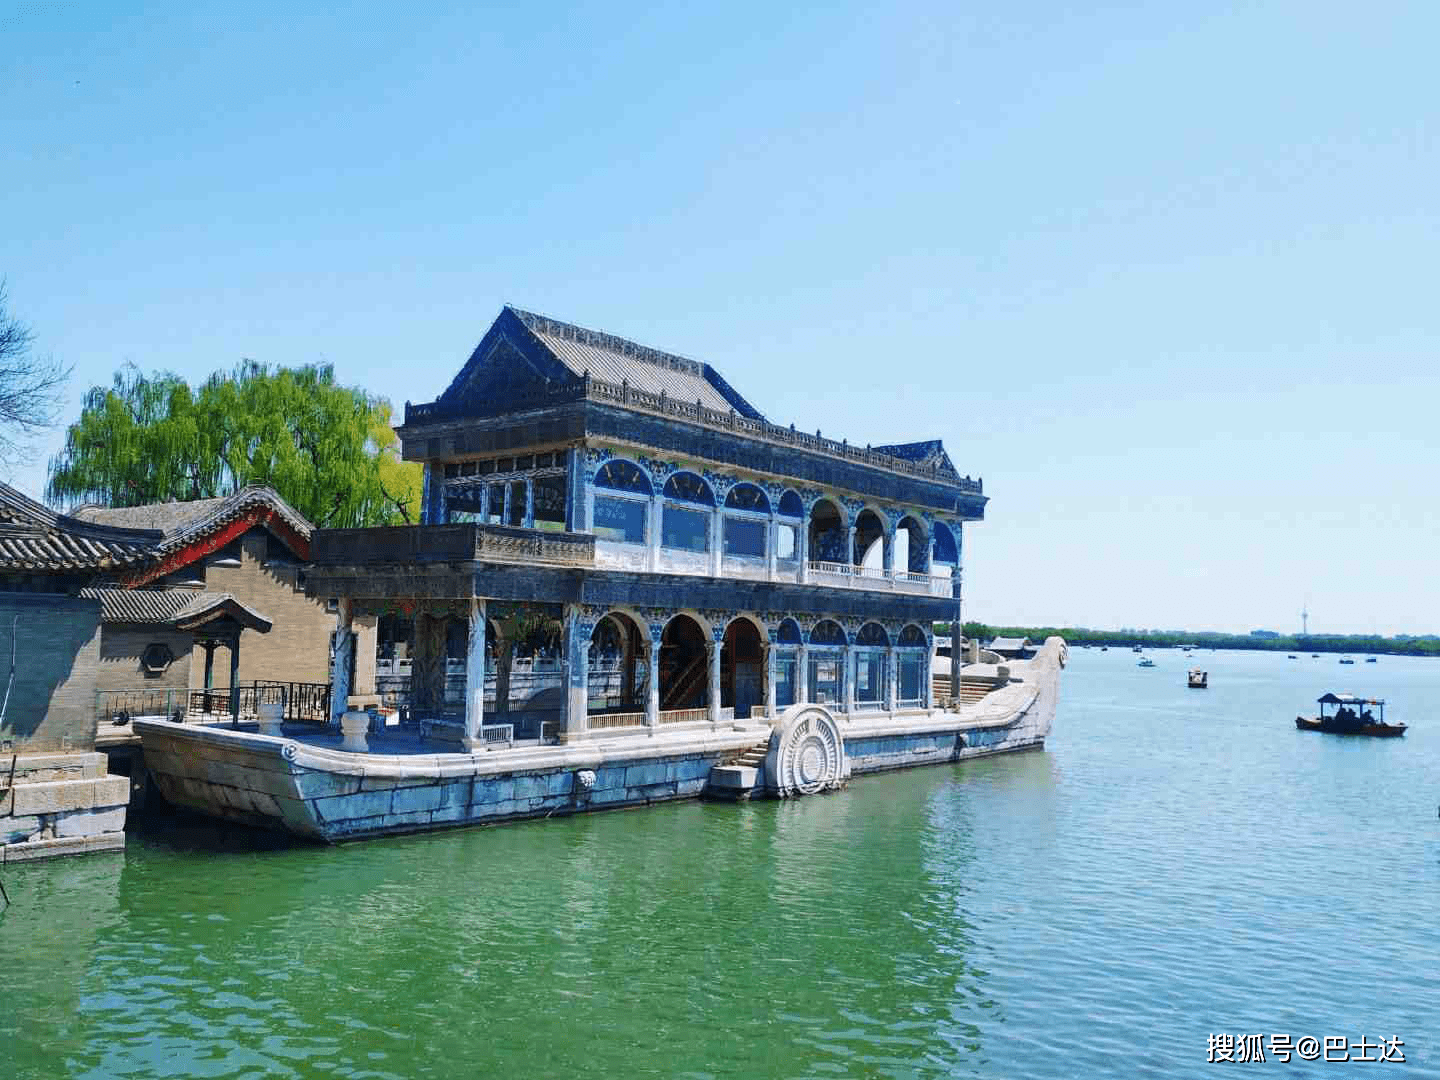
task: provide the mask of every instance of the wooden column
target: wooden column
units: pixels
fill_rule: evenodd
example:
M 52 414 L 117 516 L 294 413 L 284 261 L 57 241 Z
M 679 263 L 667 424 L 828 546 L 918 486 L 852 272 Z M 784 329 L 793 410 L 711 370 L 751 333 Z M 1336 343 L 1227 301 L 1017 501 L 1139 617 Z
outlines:
M 240 707 L 239 667 L 239 650 L 241 630 L 237 629 L 230 641 L 231 664 L 230 669 L 230 709 L 232 720 L 232 726 L 238 726 Z

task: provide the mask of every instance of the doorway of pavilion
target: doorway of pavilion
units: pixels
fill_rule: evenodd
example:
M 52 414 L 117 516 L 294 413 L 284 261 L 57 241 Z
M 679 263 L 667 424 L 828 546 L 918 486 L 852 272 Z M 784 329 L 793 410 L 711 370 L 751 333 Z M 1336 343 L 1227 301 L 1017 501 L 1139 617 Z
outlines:
M 613 611 L 600 620 L 592 633 L 588 657 L 588 727 L 594 728 L 639 726 L 643 724 L 648 683 L 648 657 L 639 626 L 629 616 Z
M 745 618 L 736 618 L 727 626 L 722 646 L 721 665 L 721 707 L 733 707 L 735 719 L 749 719 L 753 707 L 764 705 L 765 699 L 763 650 L 760 635 L 754 624 Z
M 708 705 L 709 675 L 707 635 L 698 623 L 690 616 L 678 614 L 667 623 L 662 634 L 659 663 L 659 681 L 660 707 L 661 711 L 703 709 Z

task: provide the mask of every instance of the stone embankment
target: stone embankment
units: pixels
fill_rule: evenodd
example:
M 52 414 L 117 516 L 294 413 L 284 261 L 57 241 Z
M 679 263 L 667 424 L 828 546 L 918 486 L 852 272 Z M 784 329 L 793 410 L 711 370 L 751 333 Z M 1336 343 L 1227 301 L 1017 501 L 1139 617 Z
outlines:
M 63 855 L 123 849 L 125 820 L 130 792 L 129 777 L 108 775 L 106 756 L 100 752 L 39 755 L 17 755 L 0 762 L 0 862 L 5 864 Z

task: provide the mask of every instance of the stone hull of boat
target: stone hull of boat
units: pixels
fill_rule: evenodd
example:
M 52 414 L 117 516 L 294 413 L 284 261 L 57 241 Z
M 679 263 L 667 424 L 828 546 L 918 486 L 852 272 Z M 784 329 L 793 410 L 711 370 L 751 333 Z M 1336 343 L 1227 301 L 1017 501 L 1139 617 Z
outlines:
M 770 738 L 773 758 L 783 728 L 763 720 L 712 729 L 473 754 L 391 755 L 351 753 L 283 737 L 161 721 L 137 720 L 148 771 L 170 803 L 225 820 L 285 830 L 303 837 L 325 842 L 642 805 L 705 795 L 713 770 Z M 832 714 L 845 751 L 844 775 L 946 763 L 993 754 L 1042 748 L 1052 726 L 1066 646 L 1053 637 L 1032 660 L 1011 664 L 1014 680 L 959 710 L 849 716 Z M 755 770 L 754 795 L 769 794 L 763 770 Z

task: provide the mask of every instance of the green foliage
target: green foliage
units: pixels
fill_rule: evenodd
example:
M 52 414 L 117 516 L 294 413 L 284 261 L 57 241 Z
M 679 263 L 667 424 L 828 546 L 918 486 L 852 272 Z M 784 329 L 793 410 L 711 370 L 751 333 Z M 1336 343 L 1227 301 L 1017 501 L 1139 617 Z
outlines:
M 1245 634 L 1186 631 L 1142 631 L 1132 630 L 1104 631 L 1081 628 L 993 626 L 976 622 L 965 622 L 962 629 L 966 637 L 988 642 L 997 636 L 1026 637 L 1036 643 L 1054 635 L 1062 637 L 1071 645 L 1140 646 L 1154 648 L 1174 648 L 1183 645 L 1195 645 L 1205 648 L 1306 653 L 1353 653 L 1440 656 L 1440 638 L 1403 636 L 1388 638 L 1377 635 L 1284 635 L 1271 638 Z
M 197 390 L 173 373 L 146 375 L 131 366 L 116 374 L 112 387 L 93 387 L 86 395 L 80 419 L 69 427 L 65 447 L 50 463 L 49 497 L 69 502 L 90 501 L 118 507 L 228 495 L 250 484 L 268 484 L 317 526 L 354 527 L 415 521 L 420 500 L 421 466 L 400 461 L 388 402 L 336 383 L 332 366 L 273 367 L 245 360 L 230 373 L 215 373 Z

